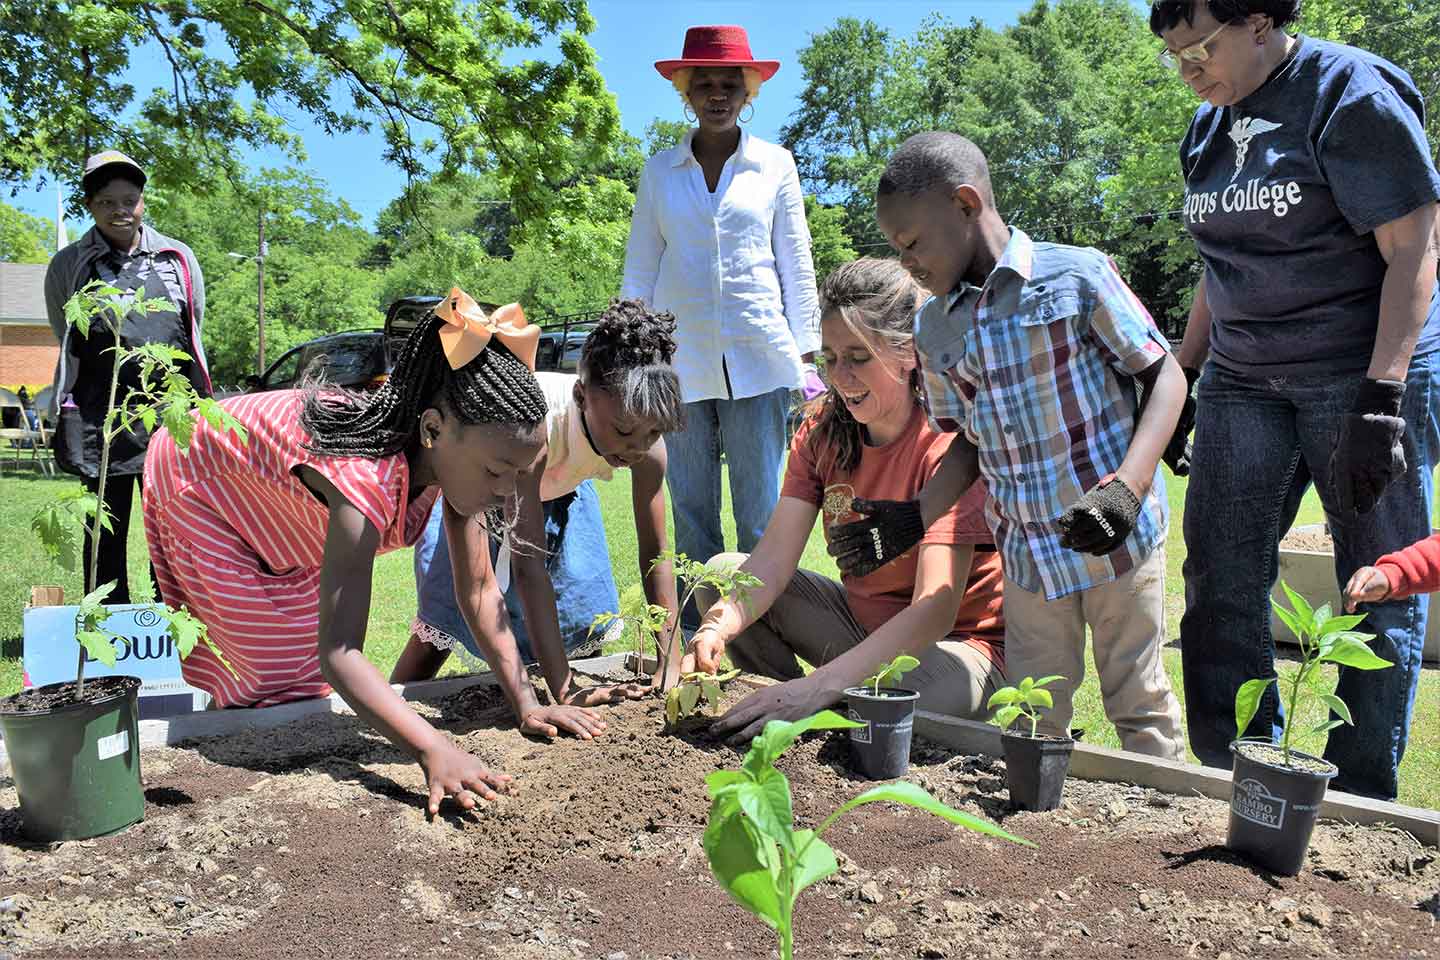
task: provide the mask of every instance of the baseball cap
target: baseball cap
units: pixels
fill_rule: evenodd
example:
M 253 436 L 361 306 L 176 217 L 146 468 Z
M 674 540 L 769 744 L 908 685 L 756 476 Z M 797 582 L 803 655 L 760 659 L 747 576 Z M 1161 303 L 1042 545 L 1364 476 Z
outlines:
M 92 193 L 92 184 L 98 181 L 102 172 L 114 166 L 133 173 L 142 189 L 147 180 L 146 172 L 136 161 L 117 150 L 105 150 L 90 156 L 86 161 L 81 181 L 82 190 L 87 196 Z

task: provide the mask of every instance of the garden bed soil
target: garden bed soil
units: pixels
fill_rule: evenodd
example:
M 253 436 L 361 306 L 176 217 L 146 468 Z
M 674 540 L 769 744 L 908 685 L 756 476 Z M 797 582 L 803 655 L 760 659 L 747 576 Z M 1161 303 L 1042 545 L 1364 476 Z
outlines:
M 1323 524 L 1294 527 L 1280 541 L 1280 549 L 1315 553 L 1334 554 L 1333 538 Z
M 433 823 L 423 814 L 421 769 L 350 715 L 319 714 L 292 725 L 144 752 L 146 820 L 120 835 L 41 848 L 23 843 L 13 783 L 0 778 L 0 956 L 314 957 L 506 957 L 520 960 L 768 957 L 776 944 L 771 931 L 729 901 L 711 878 L 699 841 L 709 807 L 703 778 L 716 769 L 738 766 L 738 755 L 702 735 L 662 737 L 660 701 L 633 702 L 607 712 L 610 729 L 598 742 L 539 743 L 517 734 L 499 692 L 479 686 L 418 707 L 477 755 L 517 777 L 514 795 L 469 814 L 447 803 Z M 953 805 L 991 818 L 1039 845 L 1031 851 L 967 833 L 919 812 L 876 804 L 854 811 L 829 832 L 842 871 L 805 892 L 797 909 L 797 957 L 1000 958 L 1440 957 L 1440 861 L 1435 850 L 1398 831 L 1321 823 L 1307 865 L 1295 879 L 1263 875 L 1223 849 L 1228 806 L 1215 800 L 1071 780 L 1061 809 L 1044 815 L 1006 810 L 1002 760 L 953 753 L 917 740 L 909 778 Z M 805 738 L 782 757 L 801 824 L 811 825 L 869 784 L 850 778 L 843 735 Z

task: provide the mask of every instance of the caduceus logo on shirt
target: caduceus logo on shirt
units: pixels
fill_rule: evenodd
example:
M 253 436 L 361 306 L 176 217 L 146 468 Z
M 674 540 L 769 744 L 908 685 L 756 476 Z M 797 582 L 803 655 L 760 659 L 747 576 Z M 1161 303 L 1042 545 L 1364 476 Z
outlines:
M 1230 182 L 1237 179 L 1243 168 L 1251 140 L 1257 135 L 1277 130 L 1283 125 L 1257 118 L 1241 117 L 1234 122 L 1228 134 L 1236 146 L 1235 169 Z

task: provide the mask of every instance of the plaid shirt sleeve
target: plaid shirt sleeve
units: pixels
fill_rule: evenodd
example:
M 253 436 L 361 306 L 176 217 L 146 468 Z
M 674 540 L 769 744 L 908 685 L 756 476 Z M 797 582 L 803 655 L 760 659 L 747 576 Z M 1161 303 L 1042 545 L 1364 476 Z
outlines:
M 1147 369 L 1169 352 L 1169 343 L 1158 329 L 1148 311 L 1121 277 L 1113 261 L 1104 256 L 1095 279 L 1095 306 L 1090 319 L 1089 336 L 1099 347 L 1108 363 L 1122 373 L 1133 376 Z
M 923 391 L 922 402 L 932 429 L 942 433 L 956 433 L 966 423 L 967 405 L 949 371 L 939 362 L 939 358 L 931 355 L 936 348 L 929 330 L 943 319 L 943 298 L 934 297 L 916 313 L 913 326 L 915 351 Z

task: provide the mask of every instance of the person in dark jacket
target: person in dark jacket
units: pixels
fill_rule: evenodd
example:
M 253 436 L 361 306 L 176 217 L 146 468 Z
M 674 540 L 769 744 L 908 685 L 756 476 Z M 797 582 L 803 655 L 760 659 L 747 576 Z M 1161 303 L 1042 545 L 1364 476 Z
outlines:
M 55 454 L 61 468 L 79 476 L 92 493 L 98 490 L 102 426 L 108 404 L 117 336 L 103 323 L 92 323 L 87 337 L 65 320 L 65 302 L 96 279 L 131 294 L 168 301 L 171 308 L 146 313 L 131 312 L 122 319 L 117 337 L 124 348 L 161 341 L 185 352 L 192 358 L 185 372 L 197 391 L 206 396 L 212 391 L 200 335 L 204 309 L 204 279 L 192 250 L 183 243 L 164 236 L 142 222 L 146 173 L 138 163 L 119 151 L 107 150 L 87 158 L 81 182 L 85 205 L 96 222 L 77 242 L 61 249 L 50 262 L 44 283 L 49 323 L 61 345 L 54 382 Z M 98 576 L 90 580 L 91 558 L 96 548 L 87 535 L 85 554 L 85 590 L 115 580 L 110 603 L 130 603 L 125 549 L 136 483 L 141 474 L 150 432 L 140 426 L 117 437 L 112 444 L 104 501 L 113 526 L 100 536 Z M 140 384 L 137 365 L 122 367 L 117 403 Z

